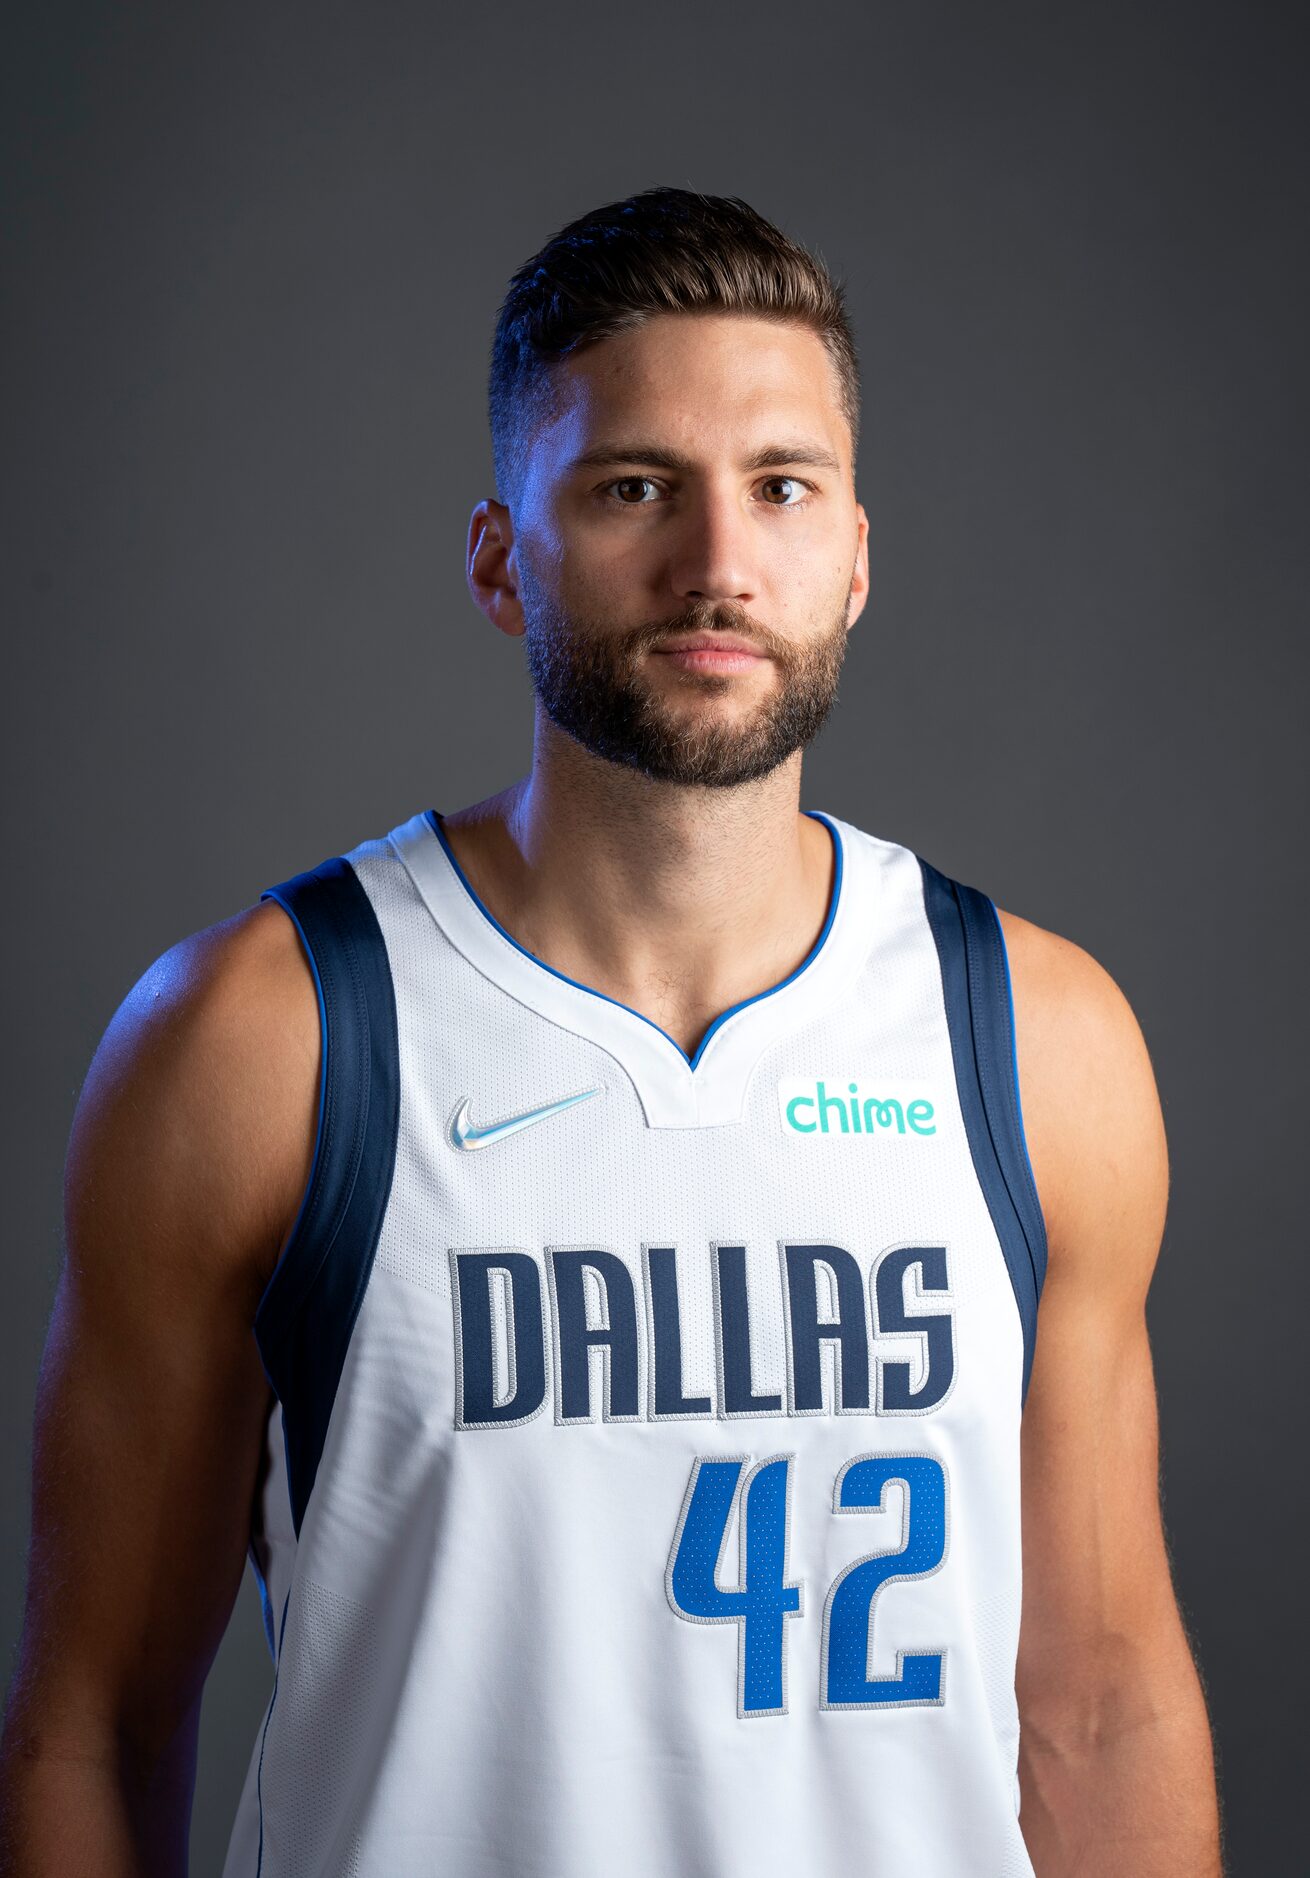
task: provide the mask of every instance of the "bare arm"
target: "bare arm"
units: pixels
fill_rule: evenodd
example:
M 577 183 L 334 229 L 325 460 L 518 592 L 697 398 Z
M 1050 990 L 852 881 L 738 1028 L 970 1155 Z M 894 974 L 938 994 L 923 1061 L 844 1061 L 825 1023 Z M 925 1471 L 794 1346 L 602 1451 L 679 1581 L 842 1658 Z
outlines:
M 1156 1401 L 1144 1306 L 1163 1231 L 1169 1177 L 1163 1122 L 1145 1042 L 1127 1001 L 1103 969 L 1079 948 L 1009 915 L 1002 915 L 1014 982 L 1018 1055 L 1026 1132 L 1048 1229 L 1049 1267 L 1039 1314 L 1034 1371 L 1023 1423 L 1023 1614 L 1017 1676 L 1021 1721 L 1022 1828 L 1039 1878 L 1214 1878 L 1221 1870 L 1213 1757 L 1203 1696 L 1174 1596 L 1160 1513 Z
M 66 1173 L 66 1250 L 40 1373 L 34 1436 L 32 1534 L 24 1628 L 0 1746 L 0 1868 L 18 1878 L 178 1878 L 185 1873 L 201 1693 L 241 1583 L 271 1395 L 250 1326 L 309 1173 L 318 1069 L 318 1019 L 312 981 L 290 923 L 275 905 L 262 905 L 181 944 L 152 967 L 116 1014 L 91 1066 L 75 1118 Z

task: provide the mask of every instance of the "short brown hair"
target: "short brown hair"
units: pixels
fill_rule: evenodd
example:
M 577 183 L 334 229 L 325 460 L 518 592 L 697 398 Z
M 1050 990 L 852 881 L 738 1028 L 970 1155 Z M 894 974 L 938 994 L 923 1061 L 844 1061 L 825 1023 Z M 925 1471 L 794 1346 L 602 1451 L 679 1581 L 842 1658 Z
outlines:
M 856 447 L 860 410 L 859 368 L 842 283 L 833 279 L 823 262 L 767 221 L 740 198 L 712 196 L 673 187 L 655 187 L 590 212 L 561 229 L 513 276 L 499 312 L 491 353 L 488 410 L 498 495 L 509 506 L 519 497 L 531 433 L 550 409 L 554 362 L 589 345 L 664 313 L 729 312 L 807 326 L 824 342 L 836 370 L 840 403 Z

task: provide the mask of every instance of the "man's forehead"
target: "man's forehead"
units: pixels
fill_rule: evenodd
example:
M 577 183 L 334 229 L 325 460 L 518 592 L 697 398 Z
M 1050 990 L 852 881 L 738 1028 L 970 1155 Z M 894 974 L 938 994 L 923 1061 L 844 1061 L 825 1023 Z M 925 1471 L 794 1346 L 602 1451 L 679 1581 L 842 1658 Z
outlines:
M 560 362 L 554 373 L 552 411 L 538 439 L 557 469 L 637 459 L 654 462 L 661 451 L 686 458 L 696 450 L 717 452 L 726 446 L 775 462 L 781 442 L 793 445 L 787 460 L 838 463 L 850 450 L 835 367 L 821 339 L 811 329 L 756 319 L 673 315 L 607 338 Z

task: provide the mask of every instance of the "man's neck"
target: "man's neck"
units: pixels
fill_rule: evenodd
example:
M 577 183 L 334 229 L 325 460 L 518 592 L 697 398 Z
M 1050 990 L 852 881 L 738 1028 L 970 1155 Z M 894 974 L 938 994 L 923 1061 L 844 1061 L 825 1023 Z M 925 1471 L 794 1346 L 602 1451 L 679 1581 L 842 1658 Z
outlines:
M 518 943 L 551 968 L 645 1015 L 690 1054 L 712 1021 L 734 1005 L 770 989 L 796 969 L 812 949 L 827 915 L 833 881 L 833 841 L 823 824 L 799 812 L 800 755 L 756 783 L 732 789 L 683 788 L 653 781 L 634 771 L 592 757 L 565 738 L 539 738 L 530 775 L 508 789 L 442 820 L 454 855 L 480 899 Z

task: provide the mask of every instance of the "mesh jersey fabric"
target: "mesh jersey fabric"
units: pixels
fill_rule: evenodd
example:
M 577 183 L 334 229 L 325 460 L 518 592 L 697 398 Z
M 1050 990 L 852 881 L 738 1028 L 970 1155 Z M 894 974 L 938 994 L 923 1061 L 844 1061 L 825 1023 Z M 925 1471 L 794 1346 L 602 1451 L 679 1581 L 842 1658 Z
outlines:
M 562 976 L 520 948 L 476 898 L 431 810 L 270 892 L 295 921 L 317 977 L 325 1047 L 318 1145 L 306 1200 L 254 1326 L 276 1395 L 251 1546 L 276 1673 L 232 1829 L 223 1878 L 611 1878 L 761 1878 L 863 1872 L 882 1878 L 1032 1878 L 1018 1823 L 1015 1661 L 1021 1600 L 1019 1430 L 1046 1251 L 1019 1115 L 1005 949 L 992 903 L 899 847 L 825 813 L 836 860 L 830 913 L 813 952 L 784 983 L 721 1016 L 691 1060 L 648 1019 Z

